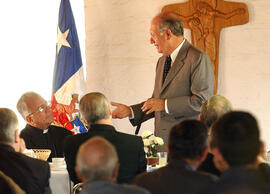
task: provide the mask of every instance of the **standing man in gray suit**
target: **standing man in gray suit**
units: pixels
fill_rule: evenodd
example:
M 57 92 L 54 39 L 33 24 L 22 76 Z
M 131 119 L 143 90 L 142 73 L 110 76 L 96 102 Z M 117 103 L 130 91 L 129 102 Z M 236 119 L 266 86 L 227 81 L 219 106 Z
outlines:
M 163 138 L 166 145 L 171 127 L 176 124 L 185 119 L 191 119 L 198 118 L 200 111 L 200 107 L 205 100 L 212 96 L 214 85 L 214 75 L 211 62 L 209 58 L 204 52 L 190 44 L 183 36 L 184 32 L 182 22 L 176 14 L 172 13 L 161 13 L 152 19 L 150 30 L 150 43 L 155 45 L 158 52 L 162 54 L 157 63 L 154 90 L 151 98 L 142 103 L 130 106 L 113 102 L 111 104 L 117 108 L 113 111 L 113 118 L 122 118 L 129 117 L 133 126 L 139 125 L 143 122 L 155 116 L 155 135 Z

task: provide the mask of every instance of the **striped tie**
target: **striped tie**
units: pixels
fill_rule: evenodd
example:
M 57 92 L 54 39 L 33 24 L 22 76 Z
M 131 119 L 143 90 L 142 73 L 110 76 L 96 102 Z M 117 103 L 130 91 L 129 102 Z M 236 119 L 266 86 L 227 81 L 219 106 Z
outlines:
M 172 62 L 170 55 L 166 57 L 166 59 L 164 67 L 163 75 L 163 79 L 162 83 L 164 83 L 167 75 L 171 67 L 171 60 Z

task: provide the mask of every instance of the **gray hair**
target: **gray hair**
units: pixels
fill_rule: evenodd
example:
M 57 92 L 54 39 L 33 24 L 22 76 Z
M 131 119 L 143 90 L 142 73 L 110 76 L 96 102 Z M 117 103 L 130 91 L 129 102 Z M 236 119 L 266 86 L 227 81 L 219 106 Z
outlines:
M 7 143 L 14 143 L 14 134 L 15 132 L 18 128 L 18 119 L 15 113 L 11 110 L 7 108 L 0 108 L 0 142 Z
M 168 29 L 170 29 L 172 33 L 176 36 L 183 36 L 184 34 L 184 30 L 182 22 L 180 19 L 179 15 L 176 14 L 172 12 L 164 12 L 155 17 L 159 20 L 158 21 L 160 34 L 162 34 Z
M 116 150 L 112 144 L 105 139 L 101 137 L 93 137 L 80 146 L 77 156 L 76 161 L 76 165 L 80 174 L 83 178 L 83 179 L 92 181 L 101 180 L 109 180 L 112 178 L 115 167 L 118 161 L 118 158 Z
M 200 114 L 202 121 L 206 126 L 209 129 L 212 124 L 218 119 L 226 113 L 231 111 L 232 110 L 232 106 L 229 100 L 224 97 L 225 96 L 219 95 L 215 95 L 211 97 L 211 98 L 204 102 L 201 108 Z
M 43 98 L 40 95 L 34 92 L 30 91 L 31 92 L 27 92 L 22 95 L 17 103 L 17 107 L 16 105 L 18 111 L 25 120 L 25 117 L 29 114 L 30 114 L 28 110 L 27 104 L 26 102 L 28 98 Z
M 108 119 L 110 115 L 109 107 L 109 103 L 107 99 L 102 93 L 94 92 L 93 93 L 89 93 L 82 97 L 79 104 L 80 111 L 82 114 L 83 118 L 87 121 L 88 125 L 94 124 L 95 123 L 103 119 Z

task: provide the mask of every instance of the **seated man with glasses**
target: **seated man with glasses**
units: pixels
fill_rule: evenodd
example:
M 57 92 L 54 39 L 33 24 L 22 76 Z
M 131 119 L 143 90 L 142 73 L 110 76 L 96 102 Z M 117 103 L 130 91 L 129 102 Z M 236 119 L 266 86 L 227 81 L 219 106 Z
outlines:
M 51 125 L 54 120 L 51 107 L 48 104 L 40 95 L 34 92 L 27 92 L 22 95 L 19 100 L 17 104 L 17 109 L 27 123 L 26 127 L 21 131 L 20 136 L 24 139 L 27 149 L 50 149 L 51 153 L 48 161 L 51 161 L 51 158 L 56 157 L 63 157 L 63 150 L 62 146 L 64 138 L 72 133 L 64 128 Z

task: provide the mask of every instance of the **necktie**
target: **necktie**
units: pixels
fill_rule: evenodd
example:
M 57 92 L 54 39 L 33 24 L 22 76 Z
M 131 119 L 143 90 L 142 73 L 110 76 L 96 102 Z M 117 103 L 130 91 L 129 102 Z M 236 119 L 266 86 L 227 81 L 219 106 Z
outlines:
M 171 61 L 172 61 L 170 56 L 167 56 L 165 62 L 163 74 L 163 80 L 162 82 L 163 84 L 169 71 L 171 67 Z

